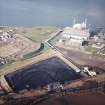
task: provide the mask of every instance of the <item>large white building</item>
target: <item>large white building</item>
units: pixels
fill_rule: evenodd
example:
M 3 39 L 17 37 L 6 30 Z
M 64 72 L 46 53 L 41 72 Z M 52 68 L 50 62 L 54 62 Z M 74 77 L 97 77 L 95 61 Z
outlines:
M 66 27 L 63 29 L 62 36 L 64 39 L 68 39 L 69 40 L 68 44 L 74 45 L 73 44 L 81 46 L 79 45 L 82 45 L 83 42 L 88 40 L 90 36 L 89 31 L 89 29 L 87 29 L 86 22 L 87 21 L 84 22 L 79 24 L 79 23 L 73 25 L 73 27 Z

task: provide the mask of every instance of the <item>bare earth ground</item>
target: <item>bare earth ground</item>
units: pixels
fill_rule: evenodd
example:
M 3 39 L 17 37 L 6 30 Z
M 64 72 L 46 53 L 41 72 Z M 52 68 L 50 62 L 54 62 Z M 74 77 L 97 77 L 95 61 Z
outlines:
M 67 56 L 71 58 L 71 60 L 72 60 L 76 63 L 82 65 L 86 65 L 95 66 L 100 68 L 105 69 L 105 59 L 103 58 L 101 58 L 97 56 L 89 54 L 85 54 L 81 52 L 77 51 L 70 50 L 60 47 L 56 47 L 58 48 Z
M 86 93 L 72 94 L 67 96 L 55 97 L 50 98 L 42 102 L 37 104 L 32 104 L 35 105 L 105 105 L 105 94 L 100 92 L 94 93 L 88 92 Z
M 17 37 L 14 42 L 6 45 L 2 47 L 0 47 L 0 56 L 5 57 L 10 56 L 15 54 L 20 55 L 20 54 L 23 55 L 36 50 L 40 48 L 40 43 L 37 43 L 33 42 L 30 40 L 26 38 L 21 36 L 22 35 L 14 35 Z
M 7 55 L 11 55 L 15 53 L 16 53 L 21 50 L 22 49 L 20 49 L 15 46 L 10 44 L 11 45 L 6 45 L 5 47 L 1 47 L 0 50 L 0 56 L 6 57 Z
M 105 105 L 105 93 L 101 92 L 87 92 L 85 93 L 73 93 L 68 95 L 60 96 L 53 96 L 46 98 L 42 99 L 44 100 L 35 101 L 35 98 L 31 99 L 30 100 L 30 101 L 26 99 L 24 101 L 24 99 L 20 101 L 14 100 L 8 100 L 6 104 L 0 104 L 3 105 Z

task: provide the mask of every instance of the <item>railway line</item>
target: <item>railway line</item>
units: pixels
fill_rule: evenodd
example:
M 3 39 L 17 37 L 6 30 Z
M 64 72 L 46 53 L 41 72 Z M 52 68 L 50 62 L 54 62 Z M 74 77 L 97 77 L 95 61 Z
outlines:
M 46 44 L 58 53 L 64 57 L 67 61 L 66 64 L 68 61 L 69 66 L 71 67 L 78 73 L 81 71 L 71 59 L 71 58 L 67 56 L 64 54 L 63 54 L 62 50 L 61 52 L 58 48 L 57 49 L 55 45 L 54 47 L 54 45 L 50 43 L 50 39 L 51 41 L 55 36 L 59 35 L 62 31 L 60 30 L 56 33 L 54 34 L 56 35 L 54 35 L 50 38 L 45 41 Z

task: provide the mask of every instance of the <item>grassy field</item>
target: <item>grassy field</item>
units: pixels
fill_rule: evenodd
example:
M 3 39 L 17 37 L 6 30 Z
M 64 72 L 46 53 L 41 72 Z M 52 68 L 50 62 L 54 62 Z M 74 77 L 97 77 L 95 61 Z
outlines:
M 45 26 L 47 27 L 40 27 L 42 26 L 38 27 L 26 28 L 18 28 L 17 31 L 18 33 L 23 35 L 36 42 L 44 42 L 45 40 L 45 39 L 49 38 L 51 33 L 55 32 L 57 29 L 57 27 L 53 27 L 49 26 L 50 27 Z
M 19 28 L 17 29 L 17 33 L 21 34 L 22 35 L 35 42 L 43 43 L 44 45 L 44 47 L 43 52 L 49 49 L 49 47 L 50 46 L 46 45 L 46 43 L 44 43 L 45 40 L 49 38 L 50 38 L 51 34 L 51 33 L 55 32 L 58 28 L 57 27 L 47 26 L 42 26 L 44 27 L 40 26 L 36 26 L 38 27 L 23 28 Z M 30 55 L 31 54 L 28 54 L 28 58 Z
M 0 70 L 4 68 L 8 66 L 10 66 L 10 64 L 3 64 L 5 65 L 0 65 Z M 0 72 L 1 72 L 2 71 L 0 71 Z

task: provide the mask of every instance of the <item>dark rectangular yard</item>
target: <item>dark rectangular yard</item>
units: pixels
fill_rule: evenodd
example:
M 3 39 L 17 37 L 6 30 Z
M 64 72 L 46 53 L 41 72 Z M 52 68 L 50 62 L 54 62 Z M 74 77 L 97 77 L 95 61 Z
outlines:
M 25 89 L 35 89 L 41 86 L 44 86 L 50 83 L 57 82 L 59 82 L 63 84 L 64 83 L 68 81 L 70 81 L 80 78 L 80 75 L 79 74 L 75 74 L 77 73 L 72 69 L 59 58 L 57 57 L 53 57 L 37 63 L 24 68 L 16 71 L 5 76 L 6 79 L 10 85 L 14 90 L 15 91 L 19 91 Z

